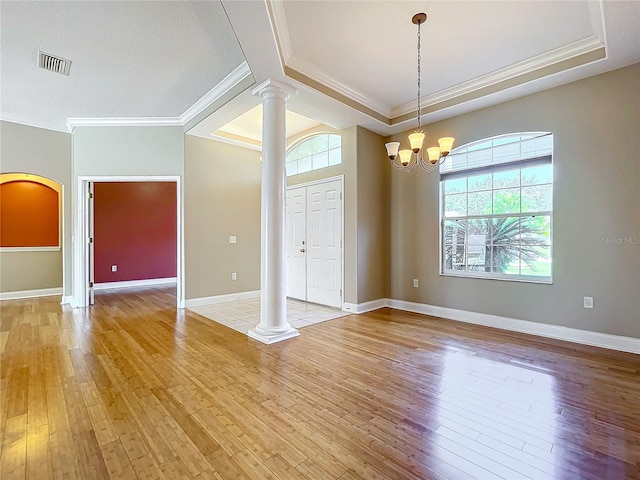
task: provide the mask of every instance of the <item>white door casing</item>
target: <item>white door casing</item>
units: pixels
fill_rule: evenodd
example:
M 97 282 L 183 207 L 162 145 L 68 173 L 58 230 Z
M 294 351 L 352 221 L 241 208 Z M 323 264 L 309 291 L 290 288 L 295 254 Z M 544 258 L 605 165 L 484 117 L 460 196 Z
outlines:
M 286 225 L 287 251 L 287 296 L 305 301 L 342 308 L 342 273 L 343 269 L 342 246 L 343 212 L 342 189 L 343 181 L 339 178 L 288 188 L 287 193 L 287 221 Z
M 94 286 L 95 282 L 95 242 L 94 244 L 95 230 L 94 193 L 94 182 L 87 182 L 88 187 L 87 202 L 88 227 L 89 231 L 88 246 L 88 275 L 89 273 L 88 282 L 88 305 L 95 305 L 95 290 Z

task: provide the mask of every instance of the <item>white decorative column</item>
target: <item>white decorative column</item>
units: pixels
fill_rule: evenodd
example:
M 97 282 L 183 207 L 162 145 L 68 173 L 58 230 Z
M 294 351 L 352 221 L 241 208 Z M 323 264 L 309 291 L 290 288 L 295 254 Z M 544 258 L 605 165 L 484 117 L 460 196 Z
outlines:
M 285 239 L 286 177 L 285 163 L 286 135 L 285 105 L 289 94 L 295 93 L 295 89 L 285 84 L 272 80 L 267 80 L 259 85 L 253 90 L 253 94 L 258 94 L 262 100 L 263 112 L 262 143 L 261 217 L 261 309 L 260 322 L 255 328 L 248 331 L 249 336 L 264 343 L 270 344 L 297 336 L 299 332 L 289 324 L 286 318 L 286 262 Z

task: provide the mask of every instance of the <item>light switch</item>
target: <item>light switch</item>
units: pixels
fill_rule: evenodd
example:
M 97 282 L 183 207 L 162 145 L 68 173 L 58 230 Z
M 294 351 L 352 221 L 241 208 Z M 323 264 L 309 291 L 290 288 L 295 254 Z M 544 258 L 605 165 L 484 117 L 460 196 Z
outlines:
M 237 243 L 237 239 L 235 235 L 231 236 L 229 236 L 229 242 L 230 244 L 234 244 Z
M 111 270 L 113 272 L 117 272 L 117 265 L 112 265 Z

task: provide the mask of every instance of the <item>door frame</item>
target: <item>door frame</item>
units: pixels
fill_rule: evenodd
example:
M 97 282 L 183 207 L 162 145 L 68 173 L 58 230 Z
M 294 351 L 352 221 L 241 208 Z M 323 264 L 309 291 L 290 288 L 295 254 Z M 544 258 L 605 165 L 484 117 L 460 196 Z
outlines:
M 298 188 L 318 185 L 323 183 L 327 183 L 335 181 L 339 181 L 341 185 L 341 191 L 342 195 L 340 200 L 341 208 L 341 250 L 340 254 L 341 258 L 341 304 L 340 308 L 342 309 L 344 305 L 345 289 L 345 278 L 344 257 L 345 243 L 344 239 L 345 233 L 345 205 L 344 174 L 334 176 L 291 185 L 287 185 L 286 190 Z M 307 297 L 306 286 L 306 277 L 305 280 L 305 298 Z M 306 228 L 306 211 L 305 213 L 305 230 Z
M 71 306 L 75 308 L 81 308 L 89 305 L 89 246 L 88 242 L 89 230 L 89 215 L 87 197 L 89 183 L 120 182 L 172 182 L 176 184 L 176 237 L 177 287 L 176 294 L 177 308 L 181 309 L 185 308 L 184 255 L 183 249 L 184 243 L 184 233 L 182 221 L 183 215 L 183 202 L 180 176 L 77 176 L 74 215 L 72 270 L 72 280 L 73 290 Z

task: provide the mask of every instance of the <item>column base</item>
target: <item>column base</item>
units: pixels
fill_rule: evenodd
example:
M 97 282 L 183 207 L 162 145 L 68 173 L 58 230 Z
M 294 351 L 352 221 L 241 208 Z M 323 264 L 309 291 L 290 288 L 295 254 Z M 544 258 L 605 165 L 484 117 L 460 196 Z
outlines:
M 290 327 L 288 331 L 277 333 L 271 334 L 267 334 L 256 331 L 256 328 L 250 329 L 247 333 L 248 336 L 263 343 L 267 344 L 271 344 L 299 336 L 300 334 L 298 330 L 292 327 Z

